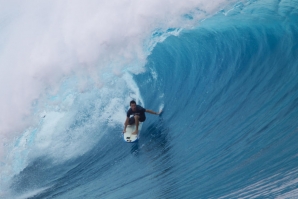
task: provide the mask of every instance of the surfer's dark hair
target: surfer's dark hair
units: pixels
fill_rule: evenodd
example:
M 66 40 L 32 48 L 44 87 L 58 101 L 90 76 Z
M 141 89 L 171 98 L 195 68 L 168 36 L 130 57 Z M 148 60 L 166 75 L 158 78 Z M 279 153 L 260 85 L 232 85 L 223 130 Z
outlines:
M 137 103 L 133 100 L 130 101 L 130 106 L 131 104 L 135 104 Z

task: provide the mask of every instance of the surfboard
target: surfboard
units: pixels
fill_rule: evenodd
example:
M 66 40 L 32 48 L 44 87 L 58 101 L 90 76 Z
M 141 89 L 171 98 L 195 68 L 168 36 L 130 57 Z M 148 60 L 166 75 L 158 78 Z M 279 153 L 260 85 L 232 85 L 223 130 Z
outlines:
M 127 132 L 123 133 L 123 138 L 125 142 L 132 143 L 137 142 L 140 137 L 140 133 L 142 128 L 142 124 L 144 123 L 140 122 L 139 125 L 138 129 L 138 133 L 137 135 L 135 134 L 131 134 L 135 131 L 136 127 L 135 124 L 131 125 L 128 125 L 126 129 L 126 131 Z

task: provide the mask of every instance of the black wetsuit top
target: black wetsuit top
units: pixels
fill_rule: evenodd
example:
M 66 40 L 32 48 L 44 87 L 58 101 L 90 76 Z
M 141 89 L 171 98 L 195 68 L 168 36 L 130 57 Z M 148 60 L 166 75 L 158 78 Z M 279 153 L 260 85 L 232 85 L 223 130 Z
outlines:
M 130 108 L 127 112 L 127 117 L 130 117 L 130 115 L 138 115 L 140 116 L 139 121 L 142 122 L 146 120 L 146 116 L 145 115 L 146 109 L 138 105 L 136 105 L 136 111 L 134 111 Z

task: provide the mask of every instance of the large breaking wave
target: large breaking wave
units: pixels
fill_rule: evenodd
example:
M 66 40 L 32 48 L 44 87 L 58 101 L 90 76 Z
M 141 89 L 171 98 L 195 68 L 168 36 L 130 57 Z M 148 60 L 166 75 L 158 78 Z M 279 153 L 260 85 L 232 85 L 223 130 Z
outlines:
M 46 3 L 37 10 L 32 5 L 20 12 L 6 5 L 17 13 L 8 17 L 4 14 L 1 34 L 9 39 L 17 39 L 16 43 L 9 41 L 1 44 L 1 57 L 8 56 L 3 63 L 8 63 L 15 67 L 3 70 L 3 91 L 3 99 L 10 105 L 1 116 L 2 131 L 1 168 L 1 183 L 0 196 L 6 198 L 199 198 L 290 198 L 298 195 L 297 156 L 298 120 L 298 62 L 298 20 L 298 1 L 247 1 L 234 3 L 219 1 L 215 4 L 204 2 L 186 2 L 176 5 L 166 2 L 164 6 L 155 3 L 140 5 L 136 2 L 110 3 L 104 1 L 99 4 L 90 0 L 89 4 L 71 3 Z M 164 114 L 159 117 L 148 115 L 142 129 L 139 143 L 132 145 L 123 143 L 121 134 L 129 99 L 134 99 L 146 108 L 155 110 L 164 109 Z M 23 36 L 30 41 L 23 41 L 22 37 L 9 35 L 24 26 L 29 29 L 31 24 L 35 34 L 28 30 Z M 45 17 L 40 21 L 24 24 L 20 23 L 40 15 Z M 119 13 L 108 12 L 104 9 L 112 8 Z M 28 48 L 19 50 L 19 43 Z M 35 12 L 32 16 L 27 14 L 27 10 Z M 24 17 L 19 20 L 12 20 L 20 15 Z M 76 11 L 82 12 L 74 20 Z M 56 28 L 52 33 L 49 23 Z M 45 29 L 39 27 L 45 23 Z M 128 4 L 130 9 L 124 9 Z M 64 20 L 68 23 L 59 23 Z

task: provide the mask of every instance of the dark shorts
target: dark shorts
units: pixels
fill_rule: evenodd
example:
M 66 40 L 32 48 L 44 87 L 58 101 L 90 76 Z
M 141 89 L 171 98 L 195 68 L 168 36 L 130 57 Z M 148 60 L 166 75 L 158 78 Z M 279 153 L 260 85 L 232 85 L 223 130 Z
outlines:
M 129 125 L 131 125 L 135 123 L 135 119 L 133 115 L 132 117 L 129 118 Z M 139 122 L 143 122 L 147 119 L 143 117 L 141 115 L 139 118 Z

